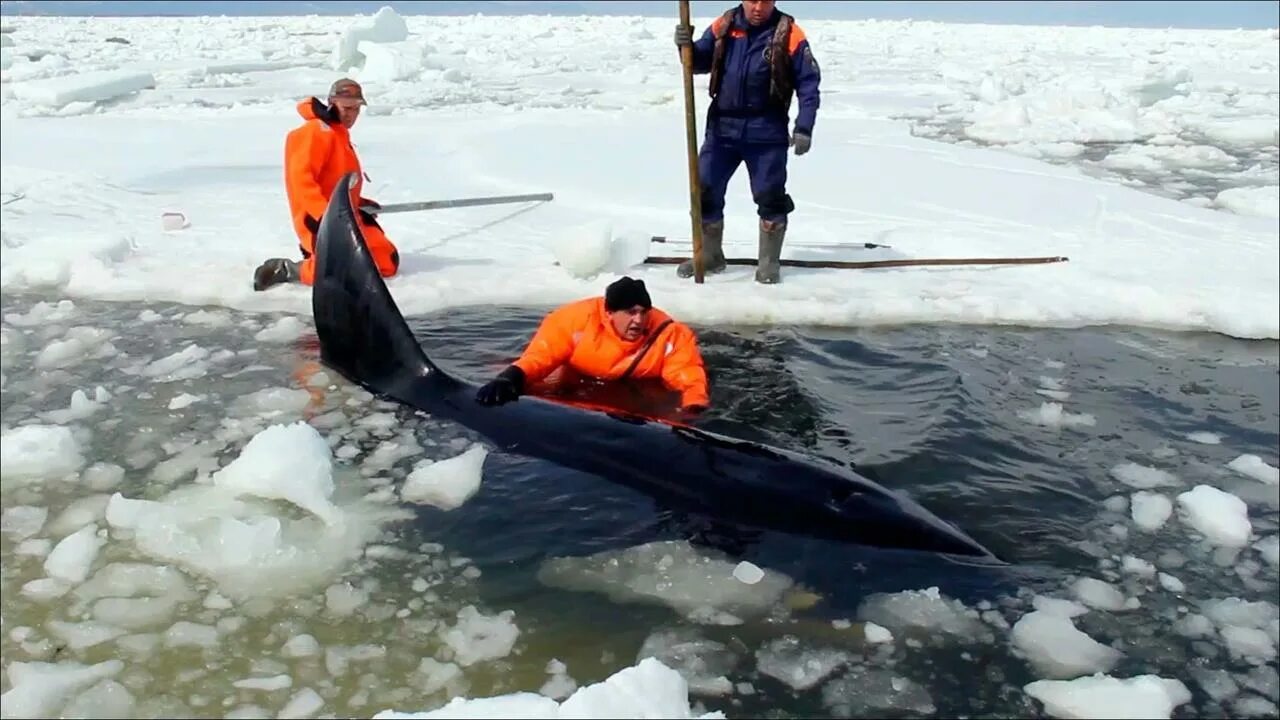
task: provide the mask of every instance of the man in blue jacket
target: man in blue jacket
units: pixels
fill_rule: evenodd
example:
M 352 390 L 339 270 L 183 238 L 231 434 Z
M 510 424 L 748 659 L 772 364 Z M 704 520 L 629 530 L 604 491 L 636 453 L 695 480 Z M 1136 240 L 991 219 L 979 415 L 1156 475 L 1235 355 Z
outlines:
M 820 71 L 804 33 L 792 16 L 775 9 L 776 0 L 745 0 L 716 19 L 695 43 L 691 27 L 677 26 L 674 40 L 678 48 L 691 44 L 694 74 L 710 74 L 709 92 L 712 98 L 707 114 L 705 138 L 699 156 L 703 230 L 702 259 L 705 274 L 724 271 L 723 241 L 725 193 L 730 180 L 739 165 L 745 162 L 760 221 L 757 283 L 777 283 L 780 278 L 780 255 L 793 202 L 786 190 L 788 149 L 793 143 L 796 155 L 808 153 L 819 102 Z M 799 106 L 793 133 L 788 133 L 789 109 L 794 94 Z M 679 277 L 694 275 L 692 259 L 677 267 Z

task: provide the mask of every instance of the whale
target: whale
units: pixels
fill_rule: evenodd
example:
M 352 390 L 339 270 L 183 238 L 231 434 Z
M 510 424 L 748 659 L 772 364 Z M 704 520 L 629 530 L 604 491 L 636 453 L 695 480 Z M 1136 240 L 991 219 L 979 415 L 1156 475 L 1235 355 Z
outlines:
M 376 396 L 469 428 L 501 452 L 534 458 L 585 473 L 649 496 L 661 507 L 751 531 L 771 531 L 844 544 L 1000 561 L 995 555 L 956 526 L 941 519 L 903 492 L 892 490 L 832 461 L 700 429 L 689 423 L 579 405 L 531 395 L 498 406 L 483 406 L 475 400 L 478 385 L 444 371 L 430 359 L 398 308 L 365 243 L 351 195 L 356 176 L 353 172 L 338 182 L 317 230 L 312 305 L 320 363 Z

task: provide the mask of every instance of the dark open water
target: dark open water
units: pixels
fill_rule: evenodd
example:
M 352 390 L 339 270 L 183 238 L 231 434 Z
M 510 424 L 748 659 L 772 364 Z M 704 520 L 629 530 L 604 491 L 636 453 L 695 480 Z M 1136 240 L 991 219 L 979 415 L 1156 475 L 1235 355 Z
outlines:
M 1280 345 L 1207 334 L 1179 334 L 1120 328 L 1065 330 L 939 326 L 840 330 L 782 326 L 771 328 L 698 328 L 714 389 L 708 428 L 830 458 L 910 495 L 993 550 L 1008 565 L 982 568 L 928 555 L 870 550 L 766 533 L 749 534 L 657 507 L 651 499 L 607 481 L 519 457 L 490 454 L 479 494 L 454 512 L 412 506 L 416 518 L 396 529 L 397 545 L 410 550 L 433 541 L 466 558 L 482 573 L 471 589 L 492 610 L 513 609 L 522 633 L 506 681 L 479 679 L 470 694 L 538 689 L 543 664 L 554 656 L 582 686 L 634 663 L 647 637 L 672 627 L 723 644 L 720 672 L 738 687 L 728 696 L 695 696 L 705 708 L 733 716 L 782 717 L 911 713 L 977 717 L 1040 715 L 1041 709 L 1020 688 L 1041 676 L 1011 648 L 1008 627 L 1029 610 L 1032 591 L 1071 598 L 1065 589 L 1076 576 L 1108 578 L 1143 604 L 1127 614 L 1094 610 L 1075 621 L 1090 637 L 1126 652 L 1111 674 L 1124 677 L 1148 672 L 1182 680 L 1195 696 L 1175 717 L 1240 715 L 1230 703 L 1256 694 L 1276 703 L 1275 658 L 1260 669 L 1225 652 L 1220 641 L 1197 644 L 1173 631 L 1172 621 L 1208 600 L 1230 597 L 1276 602 L 1277 572 L 1249 548 L 1221 563 L 1175 515 L 1158 534 L 1140 534 L 1113 498 L 1134 492 L 1111 477 L 1109 470 L 1128 461 L 1166 469 L 1182 480 L 1170 497 L 1204 481 L 1247 501 L 1255 540 L 1278 529 L 1276 488 L 1227 470 L 1224 464 L 1247 452 L 1275 465 L 1280 435 Z M 679 540 L 790 576 L 813 595 L 807 606 L 729 625 L 696 624 L 662 604 L 617 602 L 606 595 L 552 588 L 539 580 L 538 569 L 553 558 L 624 549 L 660 540 Z M 519 352 L 546 308 L 458 308 L 410 322 L 435 361 L 454 373 L 476 380 L 495 373 Z M 77 302 L 75 324 L 109 329 L 115 347 L 136 359 L 164 357 L 192 341 L 212 350 L 256 348 L 252 334 L 275 318 L 232 314 L 229 325 L 209 328 L 175 320 L 196 308 L 149 306 L 165 318 L 151 325 L 137 322 L 142 305 Z M 84 362 L 53 374 L 32 369 L 41 331 L 6 324 L 8 334 L 28 338 L 20 351 L 5 349 L 4 425 L 27 423 L 37 411 L 66 407 L 70 389 L 117 381 L 124 361 Z M 939 627 L 895 628 L 892 649 L 874 649 L 835 630 L 874 595 L 932 588 L 968 607 L 985 640 Z M 236 397 L 269 386 L 297 387 L 296 368 L 315 356 L 313 335 L 218 365 L 219 373 L 189 382 L 187 392 L 211 395 L 201 422 L 216 423 Z M 760 672 L 756 652 L 789 634 L 804 648 L 849 652 L 849 663 L 809 689 L 798 690 Z M 95 441 L 95 457 L 119 458 L 132 424 L 162 425 L 164 396 L 138 398 L 117 396 L 110 412 L 120 425 Z M 1188 673 L 1189 664 L 1243 678 L 1260 671 L 1256 689 L 1218 703 Z M 1116 561 L 1129 553 L 1152 561 L 1187 584 L 1176 594 L 1115 571 Z M 1045 392 L 1067 393 L 1064 410 L 1093 417 L 1093 425 L 1045 426 L 1022 415 L 1053 401 Z M 928 698 L 877 690 L 863 673 L 881 671 L 916 682 Z M 401 411 L 398 420 L 422 439 L 468 435 Z M 420 710 L 441 705 L 448 695 L 403 696 L 391 695 L 398 710 Z M 23 617 L 25 600 L 5 588 L 6 627 Z M 4 313 L 26 312 L 38 298 L 4 296 Z M 393 700 L 358 708 L 341 704 L 341 695 L 328 710 L 368 714 Z M 1200 444 L 1185 437 L 1200 430 L 1220 435 L 1221 445 Z M 387 643 L 398 642 L 394 619 L 381 625 Z M 175 435 L 188 423 L 169 413 Z M 418 458 L 398 462 L 398 478 Z M 220 453 L 224 465 L 239 447 Z

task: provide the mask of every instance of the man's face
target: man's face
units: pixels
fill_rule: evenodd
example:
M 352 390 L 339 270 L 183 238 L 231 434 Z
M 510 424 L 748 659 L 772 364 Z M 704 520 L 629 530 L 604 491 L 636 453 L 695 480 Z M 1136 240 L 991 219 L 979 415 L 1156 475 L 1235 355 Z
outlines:
M 330 101 L 336 110 L 340 121 L 343 126 L 349 129 L 355 124 L 360 114 L 362 106 L 362 101 L 351 98 L 334 98 Z
M 777 0 L 742 0 L 742 4 L 746 18 L 749 24 L 758 26 L 766 22 L 772 14 Z
M 614 328 L 618 335 L 628 342 L 640 339 L 643 335 L 646 323 L 648 310 L 639 304 L 630 308 L 610 312 L 609 315 Z

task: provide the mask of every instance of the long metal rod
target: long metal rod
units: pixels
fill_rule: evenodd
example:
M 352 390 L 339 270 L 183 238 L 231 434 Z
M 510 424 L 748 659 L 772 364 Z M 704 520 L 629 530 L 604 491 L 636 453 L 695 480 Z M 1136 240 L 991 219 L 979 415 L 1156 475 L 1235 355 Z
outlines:
M 1019 265 L 1055 263 L 1068 261 L 1068 257 L 1056 256 L 1041 257 L 999 258 L 951 258 L 929 259 L 901 259 L 870 261 L 842 261 L 782 259 L 779 264 L 790 267 L 840 269 L 858 269 L 923 266 L 994 265 Z M 688 258 L 665 256 L 651 256 L 645 259 L 645 264 L 679 264 Z M 727 265 L 752 266 L 759 264 L 757 258 L 726 258 Z
M 441 209 L 478 206 L 537 201 L 550 201 L 554 197 L 552 193 L 538 193 L 531 194 L 469 198 L 402 203 L 382 205 L 381 207 L 365 206 L 360 208 L 372 214 L 384 214 Z

